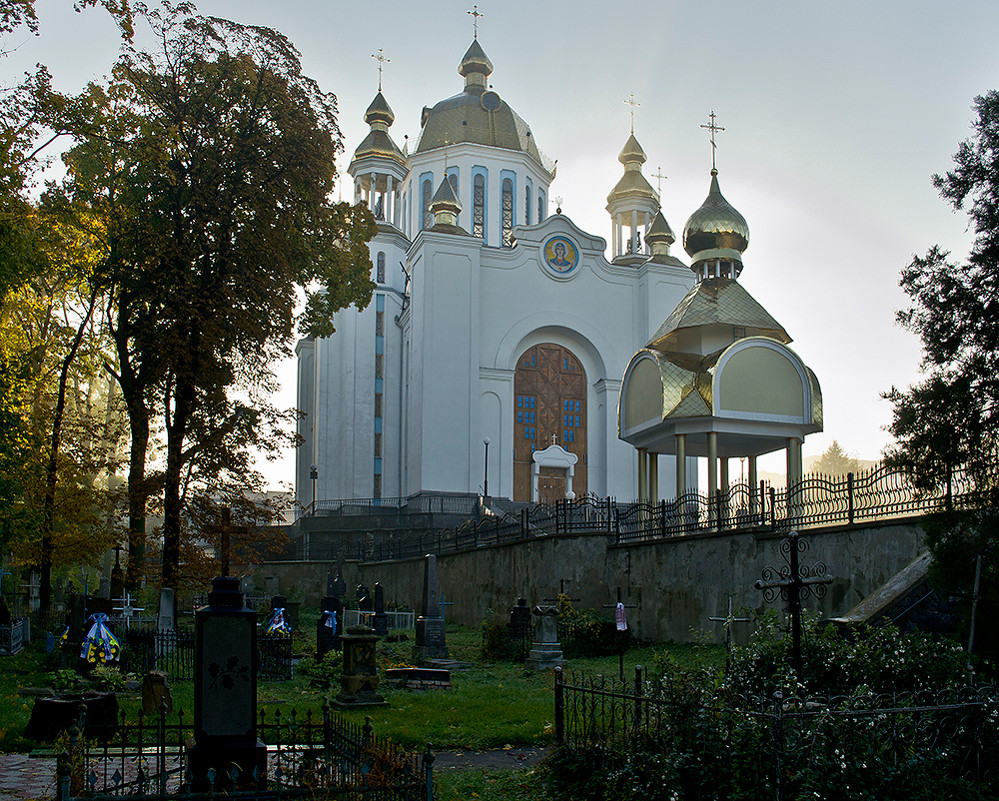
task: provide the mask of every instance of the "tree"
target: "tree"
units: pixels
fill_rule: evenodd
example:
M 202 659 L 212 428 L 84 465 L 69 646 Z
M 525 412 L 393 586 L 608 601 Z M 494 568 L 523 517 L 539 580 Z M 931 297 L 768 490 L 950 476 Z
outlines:
M 945 515 L 929 521 L 927 541 L 934 555 L 936 579 L 945 590 L 969 592 L 972 584 L 977 554 L 983 557 L 981 584 L 990 594 L 979 608 L 979 623 L 996 620 L 999 604 L 995 589 L 999 584 L 999 521 L 995 512 L 999 494 L 999 252 L 999 92 L 992 90 L 974 100 L 973 136 L 959 145 L 952 171 L 932 177 L 934 185 L 955 210 L 967 212 L 975 238 L 966 262 L 951 261 L 948 253 L 934 246 L 924 257 L 917 257 L 902 271 L 900 283 L 912 304 L 897 314 L 900 323 L 920 337 L 923 349 L 922 366 L 925 378 L 905 391 L 894 387 L 885 395 L 893 404 L 893 421 L 889 428 L 897 441 L 885 452 L 888 461 L 907 470 L 917 488 L 926 491 L 945 488 L 950 510 L 951 487 L 959 473 L 970 490 L 972 511 Z
M 833 440 L 829 447 L 816 461 L 812 467 L 812 472 L 827 476 L 845 476 L 849 473 L 859 473 L 860 465 L 858 459 L 848 454 L 842 449 L 837 440 Z
M 182 542 L 185 474 L 193 460 L 226 450 L 230 438 L 251 444 L 261 418 L 261 406 L 238 399 L 234 390 L 251 391 L 271 380 L 270 365 L 276 357 L 288 354 L 296 328 L 314 336 L 331 333 L 333 312 L 351 303 L 366 305 L 372 292 L 367 242 L 377 229 L 368 209 L 330 202 L 335 176 L 334 158 L 342 147 L 335 117 L 335 98 L 302 73 L 298 54 L 285 37 L 273 30 L 196 16 L 190 3 L 163 4 L 163 11 L 139 9 L 161 45 L 151 54 L 127 45 L 107 88 L 92 85 L 51 123 L 71 132 L 77 144 L 67 153 L 68 179 L 52 197 L 71 212 L 82 207 L 102 221 L 104 257 L 93 279 L 104 291 L 118 357 L 118 376 L 133 430 L 129 493 L 144 504 L 144 440 L 153 411 L 161 415 L 165 439 L 162 582 L 177 587 Z M 305 310 L 296 315 L 296 303 L 304 292 Z

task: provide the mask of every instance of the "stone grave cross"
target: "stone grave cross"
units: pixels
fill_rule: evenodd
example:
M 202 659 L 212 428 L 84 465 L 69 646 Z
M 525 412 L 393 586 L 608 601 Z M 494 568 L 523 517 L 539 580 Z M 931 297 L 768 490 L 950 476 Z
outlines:
M 788 537 L 781 541 L 779 548 L 786 564 L 778 569 L 771 566 L 764 567 L 761 580 L 757 580 L 754 585 L 756 589 L 762 591 L 765 601 L 772 602 L 779 595 L 786 602 L 792 630 L 792 663 L 800 679 L 802 670 L 801 651 L 801 600 L 811 595 L 820 598 L 824 596 L 826 587 L 833 579 L 826 576 L 826 564 L 817 561 L 813 567 L 801 566 L 798 555 L 808 549 L 807 541 L 801 538 L 797 531 L 791 531 Z
M 246 534 L 249 529 L 245 526 L 233 526 L 231 522 L 231 507 L 221 507 L 221 524 L 209 527 L 212 531 L 220 535 L 220 576 L 226 576 L 230 575 L 231 545 L 231 538 L 233 534 Z

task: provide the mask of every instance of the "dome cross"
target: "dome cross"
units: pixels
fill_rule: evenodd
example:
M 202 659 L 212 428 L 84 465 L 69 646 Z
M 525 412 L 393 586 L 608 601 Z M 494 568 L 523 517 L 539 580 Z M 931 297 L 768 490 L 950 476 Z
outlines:
M 726 130 L 725 128 L 716 124 L 716 113 L 712 110 L 709 115 L 710 120 L 709 124 L 704 124 L 700 125 L 701 128 L 710 131 L 710 138 L 712 149 L 712 170 L 716 172 L 716 161 L 715 159 L 717 146 L 715 137 L 717 132 L 721 132 Z
M 382 92 L 382 87 L 383 67 L 385 63 L 390 63 L 391 59 L 387 58 L 384 54 L 384 49 L 379 48 L 376 54 L 371 54 L 371 57 L 378 61 L 378 70 L 379 74 L 378 91 Z
M 634 93 L 632 91 L 629 95 L 628 99 L 624 100 L 623 102 L 630 107 L 629 110 L 631 120 L 630 125 L 631 134 L 634 134 L 634 127 L 635 109 L 642 104 L 636 101 Z
M 478 10 L 477 4 L 473 4 L 473 9 L 466 12 L 469 15 L 473 16 L 473 38 L 477 39 L 478 27 L 478 18 L 486 16 Z
M 651 176 L 657 179 L 657 191 L 661 196 L 661 184 L 662 180 L 669 177 L 661 172 L 661 166 L 657 166 L 657 172 Z

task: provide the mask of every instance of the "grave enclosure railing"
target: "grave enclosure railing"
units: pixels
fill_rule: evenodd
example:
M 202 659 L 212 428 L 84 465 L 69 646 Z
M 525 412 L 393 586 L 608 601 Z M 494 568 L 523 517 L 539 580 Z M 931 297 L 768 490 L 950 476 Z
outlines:
M 911 517 L 946 508 L 967 508 L 975 502 L 973 487 L 961 471 L 955 472 L 950 487 L 934 492 L 918 492 L 906 472 L 881 465 L 864 472 L 838 477 L 810 475 L 788 488 L 776 488 L 762 481 L 757 487 L 742 482 L 714 495 L 692 491 L 677 499 L 623 504 L 611 498 L 590 496 L 525 507 L 517 513 L 481 514 L 458 527 L 420 532 L 384 531 L 339 539 L 321 544 L 304 539 L 293 544 L 285 558 L 375 561 L 420 557 L 429 552 L 443 554 L 526 540 L 535 537 L 584 532 L 605 532 L 622 544 L 748 529 L 778 533 L 836 524 L 850 524 Z
M 132 629 L 126 633 L 124 639 L 129 651 L 126 657 L 136 663 L 127 665 L 129 669 L 139 672 L 154 670 L 165 672 L 170 680 L 193 680 L 195 667 L 194 651 L 195 639 L 193 630 L 181 628 L 173 632 L 164 632 L 153 629 Z M 289 680 L 293 677 L 292 637 L 257 635 L 257 679 L 278 681 Z
M 68 750 L 58 757 L 57 801 L 180 797 L 194 800 L 222 797 L 256 799 L 283 798 L 331 798 L 364 801 L 433 801 L 433 753 L 411 753 L 375 736 L 368 717 L 363 725 L 352 724 L 331 713 L 328 702 L 324 702 L 321 713 L 291 711 L 283 715 L 279 709 L 269 716 L 261 709 L 256 734 L 267 747 L 266 776 L 243 774 L 233 765 L 212 766 L 208 774 L 211 784 L 208 792 L 191 792 L 194 779 L 188 768 L 185 745 L 194 736 L 193 721 L 181 711 L 129 718 L 123 712 L 117 726 L 100 742 L 80 737 L 87 709 L 82 703 L 78 725 L 70 729 Z
M 999 790 L 999 743 L 994 732 L 999 713 L 999 688 L 981 685 L 902 695 L 869 695 L 845 697 L 785 697 L 776 692 L 771 698 L 713 697 L 702 707 L 677 714 L 676 702 L 656 693 L 656 683 L 647 681 L 638 667 L 633 680 L 565 674 L 557 668 L 555 688 L 555 747 L 579 754 L 598 752 L 605 769 L 621 768 L 628 755 L 664 754 L 666 764 L 681 752 L 691 760 L 691 742 L 681 742 L 677 733 L 685 724 L 697 729 L 699 738 L 714 726 L 718 727 L 717 749 L 728 749 L 726 758 L 740 762 L 740 783 L 760 788 L 759 797 L 792 800 L 811 783 L 836 780 L 835 773 L 880 760 L 887 773 L 904 774 L 908 765 L 929 764 L 940 774 L 983 789 Z

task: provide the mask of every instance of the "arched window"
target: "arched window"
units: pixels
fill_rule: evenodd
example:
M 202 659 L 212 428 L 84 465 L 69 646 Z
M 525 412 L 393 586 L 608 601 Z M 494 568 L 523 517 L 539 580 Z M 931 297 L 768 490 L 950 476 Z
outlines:
M 430 228 L 433 223 L 430 207 L 432 196 L 432 179 L 428 178 L 423 181 L 421 188 L 421 218 L 422 220 L 421 229 Z
M 484 238 L 485 232 L 485 177 L 481 174 L 475 174 L 473 181 L 473 236 Z
M 529 185 L 525 187 L 525 225 L 531 225 L 531 215 L 532 199 L 531 195 L 532 191 L 531 187 Z
M 385 281 L 385 253 L 380 251 L 377 255 L 376 268 L 376 282 L 382 285 Z
M 505 247 L 512 247 L 512 230 L 514 222 L 514 207 L 513 184 L 510 178 L 504 178 L 502 184 L 502 245 Z
M 545 217 L 545 197 L 543 193 L 539 193 L 538 197 L 537 210 L 537 222 L 540 223 L 544 221 Z

